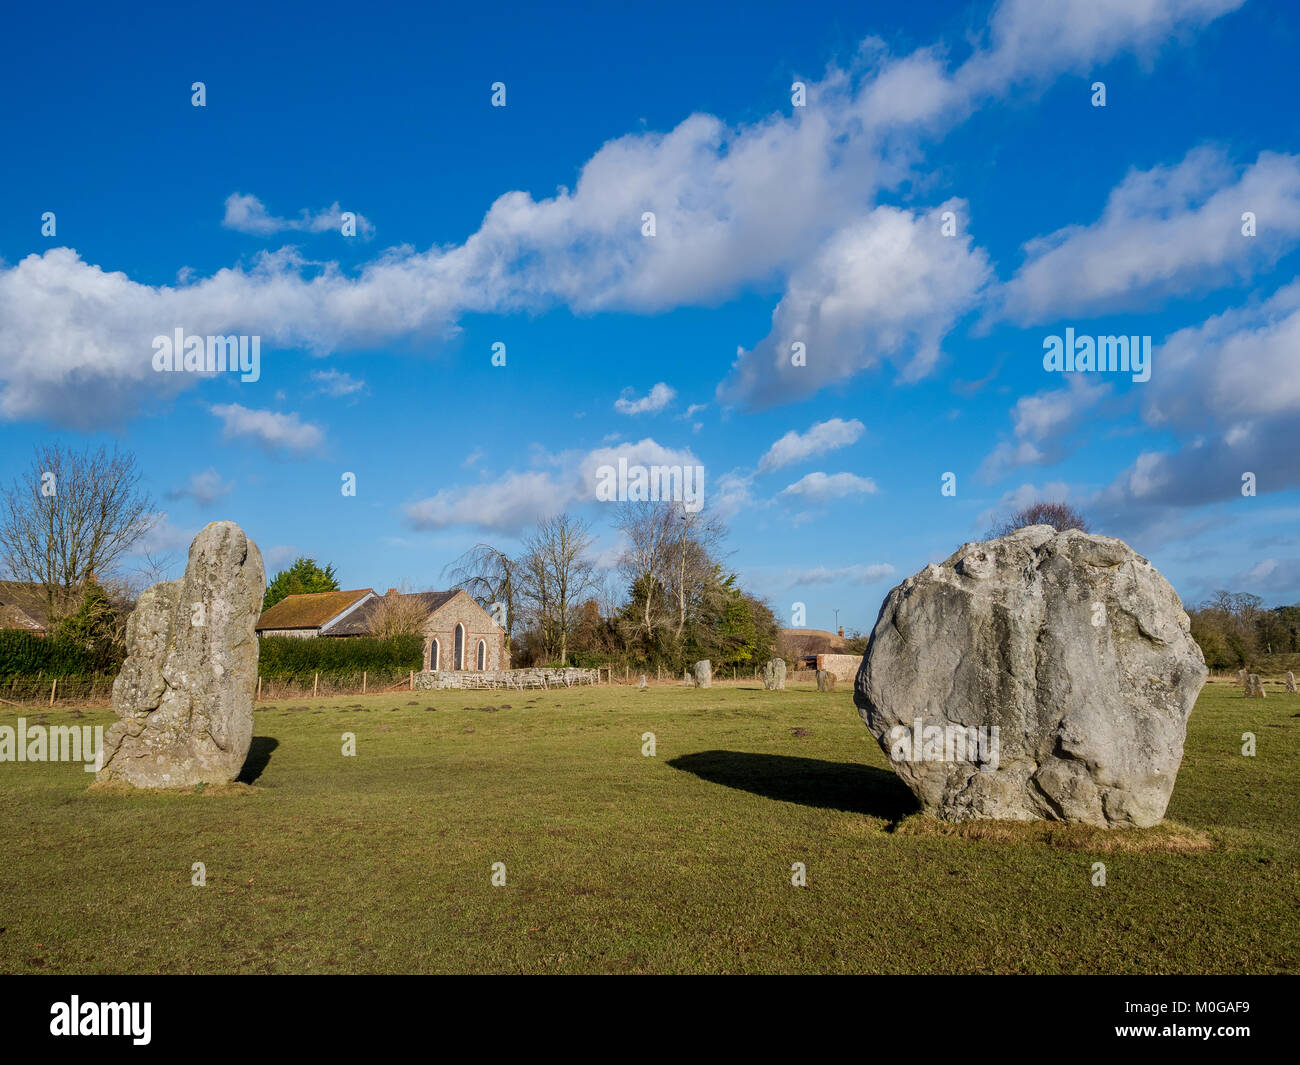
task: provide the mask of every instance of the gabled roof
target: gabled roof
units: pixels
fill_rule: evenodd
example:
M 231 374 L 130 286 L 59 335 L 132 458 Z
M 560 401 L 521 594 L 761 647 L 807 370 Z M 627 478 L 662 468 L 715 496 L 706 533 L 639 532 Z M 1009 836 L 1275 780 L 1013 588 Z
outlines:
M 827 654 L 842 653 L 847 645 L 846 639 L 830 631 L 806 628 L 783 628 L 778 630 L 778 646 L 787 653 L 797 657 Z
M 371 634 L 374 616 L 386 598 L 397 598 L 402 600 L 404 605 L 409 601 L 416 603 L 425 618 L 451 601 L 457 595 L 459 590 L 455 589 L 447 591 L 437 591 L 401 594 L 390 597 L 378 597 L 365 603 L 347 617 L 329 629 L 329 636 L 358 636 Z
M 48 626 L 48 608 L 44 586 L 38 583 L 11 581 L 0 581 L 0 629 L 23 629 L 28 631 L 45 632 Z
M 375 594 L 371 588 L 354 590 L 290 595 L 262 613 L 256 625 L 258 631 L 273 629 L 318 629 Z

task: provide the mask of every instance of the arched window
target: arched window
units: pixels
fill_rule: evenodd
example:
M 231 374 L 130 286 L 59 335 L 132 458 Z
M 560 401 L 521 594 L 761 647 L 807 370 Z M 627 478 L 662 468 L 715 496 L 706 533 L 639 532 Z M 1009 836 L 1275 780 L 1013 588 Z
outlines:
M 463 625 L 458 623 L 455 629 L 454 638 L 453 663 L 453 669 L 458 671 L 464 669 L 464 651 L 465 631 Z
M 431 640 L 428 651 L 428 669 L 435 671 L 439 670 L 440 647 L 440 642 L 435 638 Z
M 480 639 L 477 648 L 477 669 L 480 671 L 486 671 L 486 645 L 484 640 Z

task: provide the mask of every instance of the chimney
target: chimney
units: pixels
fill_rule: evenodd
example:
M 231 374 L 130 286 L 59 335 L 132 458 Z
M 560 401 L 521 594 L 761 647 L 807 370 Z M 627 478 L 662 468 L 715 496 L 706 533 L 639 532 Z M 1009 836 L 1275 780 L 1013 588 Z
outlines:
M 842 626 L 838 628 L 838 635 L 840 638 L 844 638 L 844 630 Z
M 394 587 L 390 587 L 386 592 L 386 596 L 393 596 L 397 595 L 398 589 Z

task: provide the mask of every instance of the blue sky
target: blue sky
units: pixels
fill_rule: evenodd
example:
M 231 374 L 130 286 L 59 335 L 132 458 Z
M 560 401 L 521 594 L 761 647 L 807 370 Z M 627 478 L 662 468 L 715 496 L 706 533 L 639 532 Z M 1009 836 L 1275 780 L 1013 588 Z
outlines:
M 1190 604 L 1223 586 L 1282 603 L 1299 599 L 1300 415 L 1300 139 L 1295 110 L 1300 17 L 1285 6 L 1217 0 L 1014 3 L 685 5 L 524 7 L 140 6 L 129 17 L 55 4 L 12 12 L 1 71 L 4 211 L 0 211 L 0 480 L 8 484 L 38 442 L 119 443 L 136 453 L 161 515 L 150 545 L 181 566 L 190 537 L 210 519 L 240 521 L 275 569 L 302 553 L 335 563 L 344 587 L 441 586 L 443 567 L 478 540 L 510 547 L 537 513 L 563 506 L 591 520 L 606 564 L 620 549 L 607 505 L 594 501 L 593 467 L 612 458 L 703 465 L 706 505 L 729 521 L 730 564 L 788 620 L 793 602 L 806 603 L 809 626 L 869 628 L 889 587 L 987 531 L 992 517 L 1031 497 L 1063 498 L 1152 560 Z M 261 336 L 261 379 L 153 372 L 151 339 L 175 330 Z M 1045 371 L 1042 343 L 1070 326 L 1080 335 L 1150 335 L 1151 377 Z M 340 212 L 358 214 L 358 236 L 340 234 Z M 342 473 L 356 473 L 357 496 L 340 494 Z M 506 84 L 506 107 L 491 106 L 493 82 Z M 204 82 L 207 106 L 191 106 L 193 82 Z M 642 212 L 655 212 L 656 236 L 642 235 Z M 806 366 L 790 364 L 792 343 L 806 345 Z M 1244 472 L 1256 474 L 1257 495 L 1241 495 Z M 806 85 L 806 106 L 792 106 L 792 83 Z

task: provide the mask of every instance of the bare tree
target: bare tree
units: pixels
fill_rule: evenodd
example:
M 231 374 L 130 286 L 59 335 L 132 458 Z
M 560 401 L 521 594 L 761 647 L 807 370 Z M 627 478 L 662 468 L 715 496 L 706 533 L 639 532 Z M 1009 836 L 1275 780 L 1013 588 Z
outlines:
M 105 450 L 75 452 L 57 445 L 37 446 L 30 468 L 15 481 L 0 508 L 0 558 L 11 579 L 43 585 L 51 619 L 62 617 L 72 610 L 88 577 L 106 576 L 151 527 L 155 519 L 151 498 L 139 488 L 140 477 L 133 455 Z
M 1005 536 L 1021 528 L 1036 525 L 1050 525 L 1058 531 L 1065 531 L 1069 529 L 1078 529 L 1084 532 L 1089 532 L 1089 523 L 1077 509 L 1063 502 L 1037 501 L 1012 514 L 994 529 L 994 536 Z
M 370 608 L 370 631 L 373 636 L 388 639 L 400 636 L 423 634 L 423 625 L 429 614 L 422 602 L 413 596 L 413 589 L 408 581 L 401 581 L 398 588 L 379 598 L 378 603 Z
M 616 513 L 615 526 L 628 540 L 628 546 L 619 557 L 618 568 L 633 589 L 643 589 L 643 602 L 638 605 L 634 635 L 652 634 L 659 622 L 659 616 L 668 604 L 655 602 L 656 587 L 663 587 L 670 543 L 674 530 L 675 509 L 670 502 L 627 502 L 620 504 Z
M 443 571 L 443 575 L 452 578 L 452 587 L 461 589 L 490 611 L 492 604 L 501 603 L 504 610 L 507 647 L 508 651 L 515 623 L 517 590 L 516 571 L 519 563 L 492 545 L 480 543 L 464 553 Z
M 666 583 L 676 609 L 675 635 L 681 636 L 689 619 L 715 577 L 719 564 L 716 554 L 727 530 L 721 521 L 702 512 L 691 512 L 679 505 L 674 508 L 672 539 L 668 551 L 670 562 Z
M 589 554 L 595 541 L 587 524 L 564 513 L 539 520 L 536 530 L 525 540 L 525 550 L 520 570 L 520 594 L 539 623 L 547 653 L 556 651 L 561 664 L 567 663 L 569 637 L 577 624 L 579 607 L 599 585 L 599 574 Z

